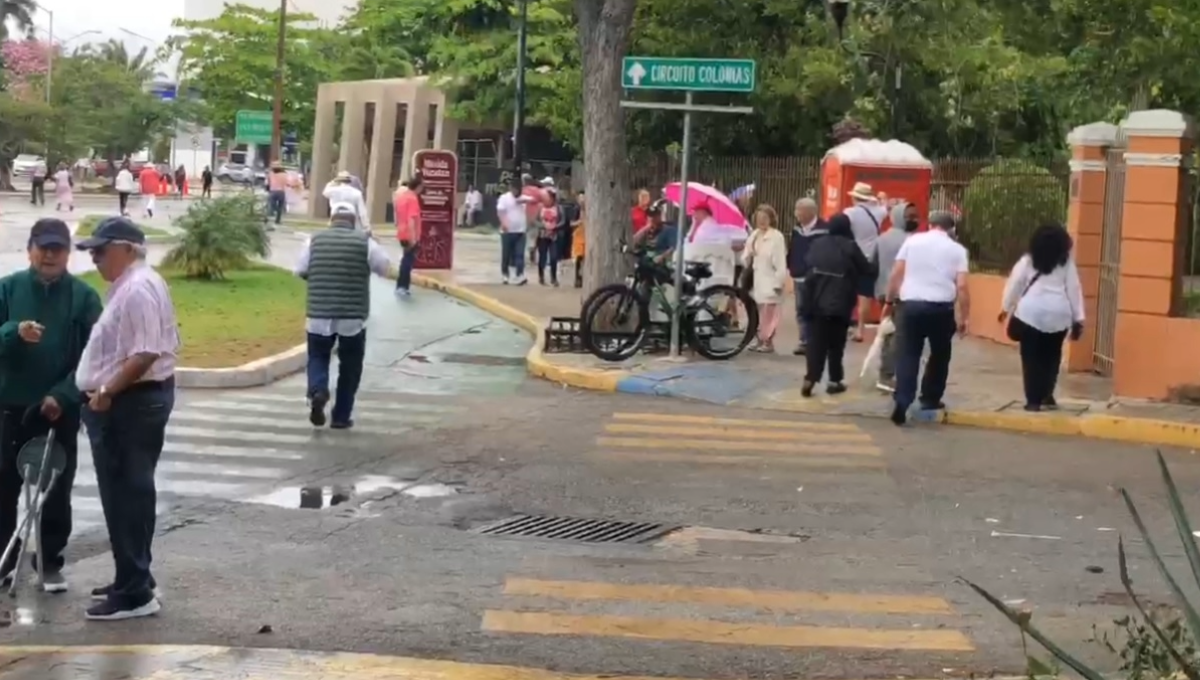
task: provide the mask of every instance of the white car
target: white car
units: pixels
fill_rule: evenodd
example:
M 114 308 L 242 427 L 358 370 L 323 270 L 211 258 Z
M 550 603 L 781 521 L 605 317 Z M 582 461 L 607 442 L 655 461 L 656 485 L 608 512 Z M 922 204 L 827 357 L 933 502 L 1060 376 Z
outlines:
M 45 159 L 41 156 L 30 154 L 20 154 L 14 160 L 12 166 L 12 173 L 14 177 L 23 178 L 29 178 L 33 172 L 38 172 L 44 174 L 46 171 L 46 164 Z

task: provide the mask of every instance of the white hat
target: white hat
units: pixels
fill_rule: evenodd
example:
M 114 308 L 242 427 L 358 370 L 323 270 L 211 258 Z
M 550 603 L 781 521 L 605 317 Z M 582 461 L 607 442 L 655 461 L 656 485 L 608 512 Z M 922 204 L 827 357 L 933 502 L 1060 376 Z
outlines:
M 555 182 L 553 178 L 549 176 L 540 181 L 543 187 L 548 187 L 553 188 L 556 186 Z
M 335 180 L 340 181 L 351 181 L 351 175 L 347 170 L 342 170 L 335 175 Z
M 871 185 L 863 182 L 857 182 L 850 193 L 851 197 L 859 201 L 874 202 L 877 198 Z
M 355 206 L 349 203 L 343 202 L 338 202 L 331 205 L 331 215 L 349 215 L 357 218 L 357 212 Z

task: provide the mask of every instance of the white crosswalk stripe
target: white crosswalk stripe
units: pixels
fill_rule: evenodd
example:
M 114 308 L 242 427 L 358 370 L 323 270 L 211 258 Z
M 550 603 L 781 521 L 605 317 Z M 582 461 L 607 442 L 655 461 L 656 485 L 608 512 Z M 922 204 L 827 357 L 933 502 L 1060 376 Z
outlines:
M 170 508 L 174 501 L 185 498 L 208 498 L 239 501 L 267 497 L 271 492 L 301 480 L 309 470 L 352 460 L 354 455 L 375 454 L 395 445 L 394 438 L 417 428 L 433 426 L 460 407 L 437 403 L 437 397 L 411 394 L 360 394 L 354 410 L 355 428 L 343 431 L 313 427 L 308 421 L 304 395 L 268 388 L 261 390 L 220 393 L 180 393 L 166 432 L 166 441 L 156 475 L 160 513 Z M 89 441 L 82 431 L 79 442 L 79 464 L 73 496 L 75 533 L 104 526 Z

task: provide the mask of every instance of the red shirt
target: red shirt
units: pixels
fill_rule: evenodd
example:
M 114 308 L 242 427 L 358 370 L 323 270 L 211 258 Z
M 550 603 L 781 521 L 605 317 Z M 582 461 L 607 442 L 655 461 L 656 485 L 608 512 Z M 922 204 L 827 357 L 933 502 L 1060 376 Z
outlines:
M 636 205 L 631 211 L 631 215 L 633 227 L 633 231 L 635 234 L 646 228 L 649 224 L 649 217 L 645 208 Z
M 394 196 L 394 209 L 397 226 L 397 240 L 410 242 L 419 241 L 421 236 L 420 203 L 419 197 L 414 191 L 404 188 Z M 412 227 L 414 220 L 415 217 L 415 232 Z
M 150 165 L 146 165 L 139 174 L 140 191 L 144 195 L 153 195 L 157 194 L 159 190 L 160 178 L 156 169 Z
M 532 227 L 535 219 L 539 216 L 547 198 L 546 192 L 539 188 L 534 186 L 526 185 L 522 190 L 522 195 L 532 198 L 534 200 L 525 204 L 528 224 Z

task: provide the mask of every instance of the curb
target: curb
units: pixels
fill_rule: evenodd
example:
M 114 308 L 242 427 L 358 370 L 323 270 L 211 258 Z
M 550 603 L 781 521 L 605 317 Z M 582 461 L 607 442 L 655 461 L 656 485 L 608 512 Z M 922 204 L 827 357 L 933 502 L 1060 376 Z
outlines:
M 219 389 L 256 387 L 269 384 L 304 369 L 307 359 L 307 344 L 301 344 L 283 352 L 247 363 L 240 366 L 224 368 L 200 368 L 178 367 L 175 372 L 177 386 L 186 388 Z
M 946 411 L 937 421 L 944 424 L 1030 434 L 1081 437 L 1132 443 L 1200 449 L 1200 424 L 1152 419 L 1104 415 L 1069 416 L 1045 414 L 1024 414 L 983 411 Z M 594 391 L 617 392 L 662 396 L 647 386 L 635 387 L 637 376 L 626 371 L 601 371 L 563 366 L 548 359 L 543 354 L 540 342 L 535 342 L 526 357 L 527 371 L 530 375 L 565 385 Z M 415 274 L 413 280 L 415 285 L 437 291 L 463 301 L 526 330 L 536 339 L 542 336 L 547 323 L 494 299 L 458 285 Z M 820 408 L 814 408 L 808 413 L 833 415 Z

